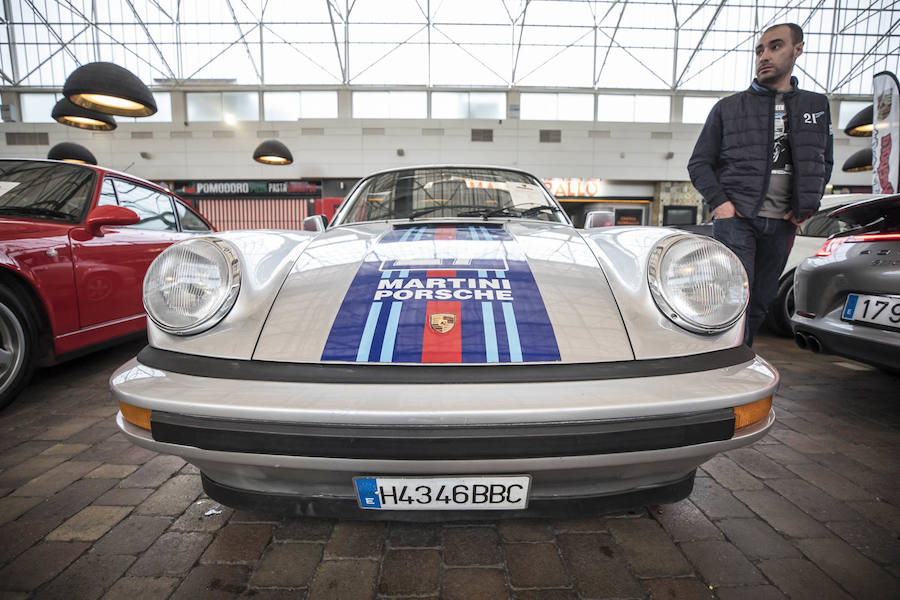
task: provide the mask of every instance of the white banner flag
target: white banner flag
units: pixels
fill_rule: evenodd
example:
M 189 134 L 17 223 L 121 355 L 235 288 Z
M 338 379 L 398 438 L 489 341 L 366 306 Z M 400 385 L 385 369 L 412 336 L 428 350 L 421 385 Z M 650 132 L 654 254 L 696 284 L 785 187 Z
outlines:
M 900 187 L 900 84 L 893 73 L 885 71 L 877 74 L 873 77 L 874 98 L 872 147 L 873 153 L 873 193 L 878 194 L 896 193 Z

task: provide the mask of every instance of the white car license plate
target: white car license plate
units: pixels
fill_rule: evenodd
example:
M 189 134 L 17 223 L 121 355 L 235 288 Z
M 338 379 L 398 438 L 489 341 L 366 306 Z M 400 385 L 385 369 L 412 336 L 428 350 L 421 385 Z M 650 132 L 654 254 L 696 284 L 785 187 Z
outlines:
M 417 477 L 354 477 L 360 508 L 374 510 L 498 510 L 523 509 L 527 507 L 531 477 L 527 475 L 507 476 Z
M 894 296 L 882 296 L 849 294 L 842 314 L 842 319 L 876 324 L 892 328 L 900 328 L 900 297 Z

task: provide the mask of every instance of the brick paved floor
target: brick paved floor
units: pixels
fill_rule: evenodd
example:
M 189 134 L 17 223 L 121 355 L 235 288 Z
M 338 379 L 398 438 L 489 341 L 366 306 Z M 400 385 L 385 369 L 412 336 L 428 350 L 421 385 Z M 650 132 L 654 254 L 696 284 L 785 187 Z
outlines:
M 774 431 L 756 445 L 719 456 L 703 465 L 689 500 L 618 516 L 572 515 L 571 519 L 432 525 L 343 522 L 308 519 L 285 520 L 228 509 L 203 496 L 197 470 L 180 459 L 134 447 L 117 433 L 107 378 L 113 368 L 138 351 L 140 344 L 127 345 L 40 372 L 20 400 L 0 414 L 0 598 L 128 599 L 173 598 L 391 598 L 395 597 L 488 598 L 718 598 L 725 599 L 814 598 L 899 598 L 900 587 L 900 379 L 847 360 L 801 352 L 790 341 L 762 335 L 756 349 L 778 367 L 784 379 L 775 402 L 778 418 Z

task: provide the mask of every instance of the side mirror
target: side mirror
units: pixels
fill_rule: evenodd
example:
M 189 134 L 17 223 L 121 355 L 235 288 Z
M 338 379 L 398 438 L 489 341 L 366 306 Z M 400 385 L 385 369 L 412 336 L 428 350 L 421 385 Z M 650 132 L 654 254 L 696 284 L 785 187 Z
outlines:
M 323 215 L 314 215 L 303 219 L 301 228 L 303 231 L 320 232 L 325 230 L 328 224 L 328 219 Z
M 607 210 L 600 210 L 596 211 L 591 211 L 586 214 L 584 229 L 591 228 L 612 226 L 614 223 L 614 215 L 613 211 Z
M 84 223 L 85 228 L 89 234 L 95 237 L 101 237 L 104 235 L 101 229 L 104 226 L 124 226 L 137 224 L 140 220 L 138 216 L 133 210 L 115 205 L 105 205 L 94 208 L 88 215 Z

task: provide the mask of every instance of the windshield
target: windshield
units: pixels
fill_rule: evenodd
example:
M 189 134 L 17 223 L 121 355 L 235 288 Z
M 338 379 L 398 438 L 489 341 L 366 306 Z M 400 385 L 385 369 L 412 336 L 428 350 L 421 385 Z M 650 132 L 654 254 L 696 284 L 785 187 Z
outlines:
M 470 167 L 446 167 L 399 170 L 372 176 L 362 183 L 336 218 L 335 224 L 343 224 L 373 221 L 402 219 L 409 220 L 443 218 L 513 218 L 534 219 L 557 222 L 567 222 L 565 214 L 539 181 L 523 173 L 499 169 Z
M 89 206 L 94 188 L 95 175 L 94 170 L 67 164 L 21 161 L 0 161 L 0 218 L 11 216 L 64 221 L 76 223 L 82 220 Z

